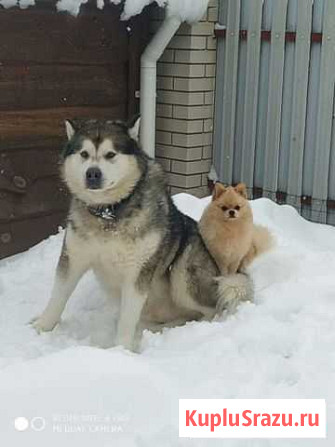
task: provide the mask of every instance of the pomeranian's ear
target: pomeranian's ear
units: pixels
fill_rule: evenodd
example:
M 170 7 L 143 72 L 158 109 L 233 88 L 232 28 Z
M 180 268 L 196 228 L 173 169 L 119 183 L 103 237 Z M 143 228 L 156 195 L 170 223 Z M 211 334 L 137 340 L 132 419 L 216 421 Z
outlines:
M 226 188 L 222 183 L 216 182 L 214 188 L 212 198 L 213 201 L 217 200 L 225 191 L 226 193 Z
M 234 190 L 238 193 L 243 197 L 247 199 L 247 192 L 246 185 L 243 183 L 239 183 L 239 184 L 235 186 Z

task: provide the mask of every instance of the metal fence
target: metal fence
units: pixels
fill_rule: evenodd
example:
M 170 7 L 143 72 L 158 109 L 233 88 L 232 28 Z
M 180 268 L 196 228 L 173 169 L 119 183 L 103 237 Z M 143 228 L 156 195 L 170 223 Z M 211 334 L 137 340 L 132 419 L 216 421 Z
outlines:
M 318 222 L 335 224 L 335 135 L 334 112 L 335 59 L 335 0 L 220 0 L 220 25 L 216 31 L 218 42 L 218 59 L 214 162 L 221 181 L 228 183 L 243 181 L 247 184 L 251 197 L 268 197 L 278 202 L 291 204 L 306 218 Z

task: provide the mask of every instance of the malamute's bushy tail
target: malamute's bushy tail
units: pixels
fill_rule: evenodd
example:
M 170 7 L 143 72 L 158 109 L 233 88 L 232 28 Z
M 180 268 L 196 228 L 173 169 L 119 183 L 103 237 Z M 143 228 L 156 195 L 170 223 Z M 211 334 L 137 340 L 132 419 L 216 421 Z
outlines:
M 225 311 L 230 314 L 235 312 L 238 305 L 242 302 L 253 301 L 254 293 L 253 281 L 248 275 L 241 273 L 237 273 L 229 276 L 221 276 L 216 278 L 218 298 L 216 309 L 216 313 L 219 315 Z

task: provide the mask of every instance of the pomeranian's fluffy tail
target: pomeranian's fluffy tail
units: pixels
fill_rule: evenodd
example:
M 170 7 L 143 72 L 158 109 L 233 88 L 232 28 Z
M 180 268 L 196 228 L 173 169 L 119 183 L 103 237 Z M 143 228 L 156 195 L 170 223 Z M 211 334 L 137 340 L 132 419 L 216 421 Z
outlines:
M 253 236 L 252 245 L 253 243 L 254 258 L 259 256 L 262 254 L 267 252 L 273 248 L 275 244 L 275 241 L 273 236 L 267 228 L 260 225 L 254 225 Z
M 247 268 L 257 257 L 273 248 L 275 244 L 275 241 L 273 236 L 267 228 L 259 225 L 254 225 L 253 232 L 252 241 L 251 246 L 247 254 L 242 261 L 239 270 L 245 272 Z

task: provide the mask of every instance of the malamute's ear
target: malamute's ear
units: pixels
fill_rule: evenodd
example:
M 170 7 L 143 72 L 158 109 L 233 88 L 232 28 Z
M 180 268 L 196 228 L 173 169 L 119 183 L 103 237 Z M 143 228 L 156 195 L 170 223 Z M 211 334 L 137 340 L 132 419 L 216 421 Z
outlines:
M 65 120 L 66 133 L 67 133 L 68 140 L 71 140 L 75 133 L 76 133 L 76 129 L 72 121 L 68 120 Z
M 140 123 L 141 119 L 139 115 L 136 115 L 133 119 L 128 122 L 128 133 L 131 138 L 137 142 L 139 141 L 140 125 Z
M 213 201 L 218 199 L 225 191 L 226 193 L 226 188 L 222 183 L 218 182 L 216 182 L 214 188 L 212 198 Z
M 235 191 L 241 195 L 243 197 L 247 199 L 247 192 L 246 185 L 243 183 L 239 183 L 239 184 L 235 186 Z

